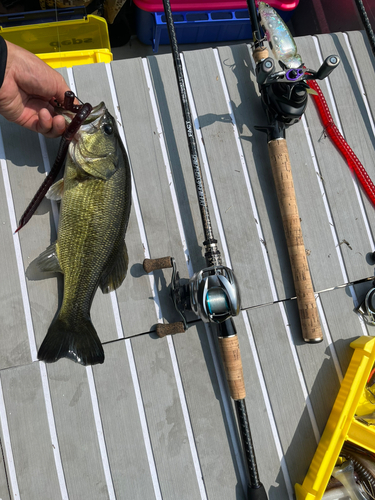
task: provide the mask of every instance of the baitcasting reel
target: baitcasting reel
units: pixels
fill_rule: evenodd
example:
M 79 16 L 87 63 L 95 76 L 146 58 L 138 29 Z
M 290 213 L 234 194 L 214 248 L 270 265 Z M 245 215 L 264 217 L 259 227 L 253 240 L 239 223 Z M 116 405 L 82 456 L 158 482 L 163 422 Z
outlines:
M 148 273 L 155 270 L 166 268 L 173 268 L 171 284 L 171 297 L 175 307 L 182 319 L 182 322 L 167 324 L 158 324 L 156 329 L 159 336 L 184 332 L 188 327 L 185 312 L 190 310 L 204 322 L 222 323 L 231 317 L 239 314 L 240 308 L 240 295 L 238 285 L 236 279 L 232 270 L 222 265 L 217 265 L 205 268 L 194 274 L 187 284 L 181 284 L 179 275 L 174 258 L 169 257 L 158 259 L 145 259 L 143 263 L 144 270 Z
M 257 80 L 262 98 L 262 103 L 267 115 L 271 127 L 256 127 L 257 129 L 269 131 L 270 128 L 280 122 L 278 128 L 284 129 L 299 121 L 305 110 L 307 103 L 307 94 L 313 92 L 307 84 L 306 80 L 316 79 L 321 80 L 327 77 L 338 65 L 340 61 L 339 56 L 331 55 L 325 59 L 318 71 L 307 69 L 302 66 L 295 68 L 288 68 L 282 61 L 278 61 L 283 71 L 274 72 L 275 68 L 275 62 L 271 57 L 267 57 L 257 65 Z

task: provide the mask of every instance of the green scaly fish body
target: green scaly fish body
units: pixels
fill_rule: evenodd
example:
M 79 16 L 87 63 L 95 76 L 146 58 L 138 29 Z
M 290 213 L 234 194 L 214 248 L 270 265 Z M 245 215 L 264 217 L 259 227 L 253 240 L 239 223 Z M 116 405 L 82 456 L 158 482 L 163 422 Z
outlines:
M 98 285 L 105 294 L 120 286 L 126 275 L 128 260 L 124 239 L 130 213 L 131 201 L 131 181 L 129 164 L 126 153 L 119 137 L 115 121 L 106 109 L 103 102 L 95 108 L 80 129 L 74 141 L 70 144 L 63 180 L 53 185 L 48 196 L 53 199 L 62 198 L 57 241 L 38 257 L 39 268 L 44 271 L 61 271 L 64 276 L 64 294 L 62 306 L 56 319 L 51 325 L 38 353 L 38 358 L 47 362 L 53 362 L 62 357 L 67 357 L 84 365 L 104 362 L 104 353 L 99 339 L 90 318 L 90 309 Z

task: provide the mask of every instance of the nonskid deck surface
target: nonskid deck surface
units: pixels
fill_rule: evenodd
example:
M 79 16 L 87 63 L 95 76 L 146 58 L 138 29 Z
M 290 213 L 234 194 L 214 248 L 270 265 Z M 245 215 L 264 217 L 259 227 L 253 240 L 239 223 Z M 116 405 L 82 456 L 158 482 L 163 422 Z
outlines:
M 174 255 L 182 277 L 205 266 L 202 251 L 203 235 L 172 59 L 168 54 L 79 67 L 61 71 L 82 101 L 95 105 L 103 100 L 116 116 L 128 150 L 134 179 L 132 212 L 126 238 L 130 262 L 128 275 L 123 285 L 112 295 L 96 294 L 92 309 L 92 320 L 105 347 L 105 364 L 86 368 L 65 359 L 49 366 L 36 361 L 36 354 L 63 296 L 61 279 L 27 280 L 24 269 L 55 239 L 58 207 L 46 200 L 26 227 L 13 236 L 17 221 L 42 181 L 57 152 L 58 141 L 47 140 L 1 119 L 0 234 L 0 382 L 0 438 L 5 461 L 0 468 L 0 496 L 1 500 L 101 499 L 136 500 L 242 500 L 246 482 L 233 407 L 229 399 L 215 337 L 198 321 L 177 337 L 160 339 L 154 334 L 156 322 L 179 320 L 169 296 L 170 269 L 146 276 L 142 268 L 142 259 Z M 325 135 L 312 99 L 301 122 L 286 132 L 304 238 L 325 339 L 315 346 L 302 342 L 290 266 L 267 150 L 266 136 L 253 128 L 266 122 L 257 90 L 249 45 L 237 45 L 186 52 L 183 57 L 191 100 L 214 231 L 225 263 L 234 269 L 242 293 L 242 312 L 234 319 L 239 335 L 247 392 L 246 401 L 260 475 L 271 500 L 293 498 L 294 483 L 303 481 L 351 357 L 350 341 L 361 335 L 374 334 L 373 328 L 363 324 L 353 310 L 371 286 L 371 282 L 350 285 L 374 275 L 374 264 L 368 256 L 374 249 L 375 211 L 354 182 L 348 166 Z M 327 80 L 320 83 L 336 122 L 373 180 L 375 179 L 374 150 L 375 73 L 372 55 L 362 32 L 350 32 L 295 39 L 306 66 L 316 70 L 327 55 L 338 54 L 342 62 Z

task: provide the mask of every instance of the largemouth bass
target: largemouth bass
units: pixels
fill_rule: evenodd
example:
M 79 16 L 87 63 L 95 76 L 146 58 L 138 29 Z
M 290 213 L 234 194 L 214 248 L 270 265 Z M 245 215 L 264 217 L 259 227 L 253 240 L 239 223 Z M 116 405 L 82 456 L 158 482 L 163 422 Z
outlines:
M 38 359 L 47 362 L 55 362 L 63 356 L 83 365 L 91 365 L 104 362 L 104 352 L 99 338 L 90 318 L 90 309 L 96 291 L 99 285 L 103 293 L 107 293 L 119 287 L 125 278 L 128 265 L 128 256 L 124 239 L 131 209 L 131 182 L 129 162 L 118 132 L 115 120 L 110 114 L 103 103 L 95 107 L 76 135 L 69 147 L 66 163 L 64 177 L 52 186 L 47 194 L 48 198 L 62 201 L 60 211 L 57 241 L 46 249 L 33 263 L 42 272 L 61 272 L 64 276 L 64 289 L 63 302 L 56 318 L 52 323 L 38 351 Z M 72 117 L 71 113 L 62 111 L 68 123 Z

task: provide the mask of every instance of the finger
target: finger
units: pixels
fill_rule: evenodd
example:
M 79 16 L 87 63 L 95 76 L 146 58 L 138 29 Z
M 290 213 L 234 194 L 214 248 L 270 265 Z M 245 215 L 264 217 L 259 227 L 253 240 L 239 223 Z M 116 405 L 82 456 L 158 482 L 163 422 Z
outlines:
M 59 136 L 63 134 L 65 130 L 65 122 L 64 117 L 58 116 L 52 117 L 49 111 L 44 108 L 39 111 L 39 119 L 36 127 L 36 131 L 48 137 L 54 138 Z
M 63 116 L 56 116 L 52 118 L 52 128 L 48 133 L 44 134 L 46 137 L 55 138 L 60 136 L 65 132 L 66 126 L 66 122 Z

